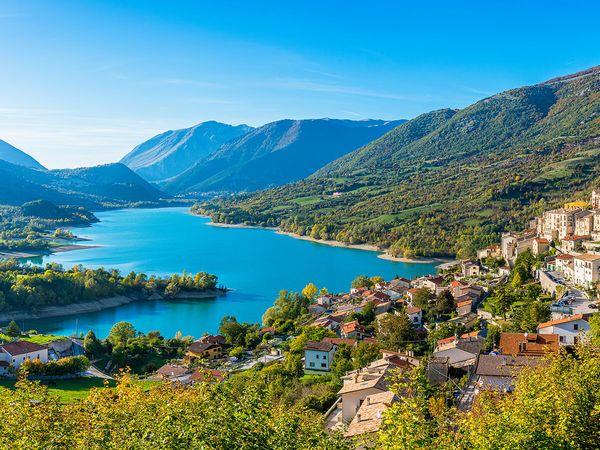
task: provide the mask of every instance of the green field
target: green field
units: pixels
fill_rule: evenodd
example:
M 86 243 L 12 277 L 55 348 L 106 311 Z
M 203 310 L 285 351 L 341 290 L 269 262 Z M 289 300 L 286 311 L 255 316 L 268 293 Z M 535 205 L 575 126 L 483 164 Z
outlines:
M 116 385 L 116 380 L 107 380 L 91 377 L 84 378 L 80 378 L 65 380 L 40 381 L 40 383 L 48 387 L 48 391 L 52 394 L 58 396 L 62 403 L 69 404 L 84 399 L 92 388 L 102 388 L 106 386 L 113 389 Z M 0 396 L 3 389 L 10 389 L 14 391 L 16 380 L 5 380 L 0 380 Z M 153 381 L 147 381 L 143 380 L 139 382 L 147 389 L 159 382 Z
M 63 336 L 49 335 L 43 335 L 33 335 L 26 337 L 22 336 L 18 339 L 42 345 L 53 341 L 57 341 L 67 339 L 67 338 Z M 7 335 L 0 333 L 0 340 L 8 342 L 12 340 L 13 338 Z
M 293 199 L 291 201 L 301 206 L 304 205 L 308 205 L 318 203 L 323 200 L 318 196 L 308 196 L 306 197 L 301 197 Z
M 40 383 L 49 387 L 48 388 L 49 392 L 59 397 L 63 403 L 73 403 L 86 397 L 90 389 L 97 387 L 98 388 L 105 386 L 105 380 L 98 378 L 93 378 L 81 378 L 65 380 L 41 381 Z M 0 380 L 0 394 L 2 389 L 14 389 L 16 381 L 14 380 Z M 113 387 L 116 385 L 115 380 L 107 380 L 108 386 Z

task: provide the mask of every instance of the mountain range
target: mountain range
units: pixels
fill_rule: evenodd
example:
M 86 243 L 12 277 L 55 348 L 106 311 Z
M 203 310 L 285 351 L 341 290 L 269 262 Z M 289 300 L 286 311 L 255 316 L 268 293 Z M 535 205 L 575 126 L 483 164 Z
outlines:
M 352 243 L 374 242 L 395 255 L 449 255 L 470 256 L 476 249 L 498 241 L 499 231 L 524 228 L 530 217 L 551 206 L 557 206 L 567 199 L 586 198 L 588 192 L 600 183 L 600 66 L 530 86 L 509 90 L 479 101 L 461 110 L 444 109 L 424 114 L 396 127 L 381 137 L 325 165 L 304 180 L 253 194 L 215 200 L 197 205 L 195 210 L 212 216 L 215 221 L 277 226 L 294 233 Z
M 314 119 L 312 120 L 282 120 L 266 124 L 226 143 L 213 153 L 204 158 L 188 170 L 160 185 L 166 191 L 175 194 L 185 193 L 254 191 L 295 181 L 306 177 L 325 164 L 379 137 L 404 121 L 363 120 L 359 121 L 328 119 Z
M 153 137 L 137 146 L 120 161 L 148 181 L 159 182 L 177 176 L 207 156 L 214 152 L 227 142 L 252 130 L 249 126 L 244 125 L 234 126 L 212 121 L 207 121 L 189 128 L 172 131 L 168 131 Z

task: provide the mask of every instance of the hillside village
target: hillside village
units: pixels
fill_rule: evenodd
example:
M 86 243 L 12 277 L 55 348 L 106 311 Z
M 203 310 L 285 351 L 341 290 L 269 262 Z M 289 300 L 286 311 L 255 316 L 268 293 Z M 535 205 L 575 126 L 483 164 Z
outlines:
M 387 281 L 377 277 L 358 276 L 348 292 L 333 294 L 308 286 L 300 296 L 283 296 L 265 315 L 262 325 L 238 324 L 233 317 L 223 321 L 220 335 L 206 335 L 197 340 L 181 338 L 162 366 L 152 370 L 147 366 L 141 373 L 142 378 L 155 382 L 173 382 L 189 386 L 199 383 L 222 383 L 238 374 L 277 364 L 300 363 L 300 377 L 331 377 L 338 382 L 333 400 L 326 403 L 322 412 L 326 431 L 342 433 L 348 439 L 374 439 L 390 406 L 399 400 L 399 394 L 391 389 L 392 380 L 408 376 L 413 371 L 423 371 L 432 387 L 451 383 L 458 409 L 469 410 L 482 392 L 492 389 L 509 395 L 522 368 L 544 365 L 545 355 L 568 351 L 587 336 L 590 330 L 589 318 L 598 308 L 596 294 L 600 277 L 600 193 L 593 192 L 590 203 L 572 202 L 557 210 L 547 211 L 532 221 L 530 229 L 520 233 L 503 233 L 500 244 L 480 250 L 476 259 L 442 263 L 438 274 L 413 279 L 397 278 Z M 14 338 L 5 337 L 0 349 L 0 376 L 11 377 L 21 373 L 24 365 L 29 369 L 55 361 L 78 358 L 85 353 L 95 362 L 88 340 L 58 338 L 43 344 L 28 341 L 23 333 Z M 517 296 L 533 291 L 532 302 L 539 310 L 534 321 L 524 325 L 519 318 L 527 306 L 514 299 L 503 306 L 499 298 L 512 291 Z M 90 369 L 86 360 L 73 365 L 69 377 L 92 376 L 109 376 L 119 367 L 108 364 Z M 358 367 L 354 361 L 359 348 L 368 355 Z M 287 308 L 295 309 L 294 313 L 281 313 Z
M 145 382 L 167 382 L 189 387 L 201 383 L 221 383 L 245 373 L 257 373 L 268 367 L 292 367 L 311 390 L 319 387 L 320 379 L 329 383 L 330 390 L 318 407 L 328 433 L 340 433 L 347 439 L 375 440 L 386 412 L 402 395 L 393 389 L 394 380 L 410 378 L 412 372 L 422 372 L 431 386 L 451 386 L 456 406 L 464 412 L 472 408 L 481 393 L 492 390 L 510 395 L 522 369 L 545 365 L 545 356 L 570 350 L 590 334 L 590 317 L 598 310 L 597 292 L 600 284 L 600 193 L 594 192 L 589 202 L 570 202 L 560 209 L 547 211 L 531 222 L 530 230 L 504 233 L 499 244 L 480 250 L 475 259 L 450 262 L 440 265 L 438 273 L 411 279 L 358 276 L 347 292 L 332 294 L 309 283 L 301 294 L 284 293 L 264 315 L 262 324 L 239 324 L 234 317 L 223 318 L 219 334 L 166 340 L 157 332 L 142 335 L 127 323 L 114 326 L 128 331 L 120 342 L 109 336 L 104 342 L 89 334 L 85 339 L 41 336 L 33 332 L 21 332 L 15 323 L 5 329 L 0 347 L 0 376 L 8 380 L 25 375 L 35 379 L 95 377 L 110 378 L 131 361 L 142 361 L 133 370 Z

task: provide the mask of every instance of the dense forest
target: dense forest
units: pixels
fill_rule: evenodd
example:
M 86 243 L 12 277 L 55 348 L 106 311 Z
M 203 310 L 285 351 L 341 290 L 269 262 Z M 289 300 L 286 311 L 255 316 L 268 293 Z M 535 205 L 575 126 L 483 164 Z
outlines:
M 219 289 L 217 276 L 203 272 L 192 274 L 173 275 L 169 277 L 160 277 L 133 272 L 123 276 L 118 270 L 90 269 L 79 265 L 67 270 L 57 263 L 48 264 L 44 267 L 21 264 L 15 260 L 0 261 L 0 311 L 35 311 L 48 306 L 66 305 L 79 302 L 94 300 L 121 295 L 130 295 L 142 298 L 157 293 L 171 298 L 181 292 L 199 292 Z
M 586 73 L 502 93 L 476 103 L 460 111 L 444 110 L 428 113 L 402 124 L 375 141 L 329 164 L 305 180 L 273 189 L 200 203 L 192 209 L 196 212 L 209 215 L 217 222 L 274 226 L 302 235 L 351 243 L 374 243 L 396 255 L 448 255 L 471 256 L 476 249 L 498 241 L 500 231 L 522 229 L 534 215 L 568 200 L 585 198 L 597 185 L 600 172 L 600 69 L 596 68 Z
M 0 206 L 0 251 L 49 250 L 52 246 L 54 239 L 73 239 L 76 237 L 71 232 L 60 227 L 88 225 L 98 221 L 95 215 L 82 207 L 58 206 L 46 200 L 38 200 L 26 203 L 21 206 Z

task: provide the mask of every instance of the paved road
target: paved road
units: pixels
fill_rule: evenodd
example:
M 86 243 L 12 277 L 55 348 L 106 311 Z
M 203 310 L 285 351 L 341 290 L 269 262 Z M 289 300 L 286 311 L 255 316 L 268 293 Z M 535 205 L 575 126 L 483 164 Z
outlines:
M 598 311 L 597 309 L 593 309 L 588 306 L 592 302 L 581 290 L 574 288 L 569 288 L 569 292 L 574 296 L 574 300 L 573 304 L 569 305 L 573 310 L 573 314 L 580 314 L 593 313 Z
M 111 376 L 106 374 L 102 372 L 94 366 L 92 365 L 91 364 L 85 374 L 91 376 L 99 378 L 108 379 L 113 379 Z
M 477 392 L 477 388 L 475 382 L 471 381 L 464 389 L 462 394 L 460 398 L 459 397 L 458 409 L 462 411 L 469 411 L 473 404 L 475 396 Z

